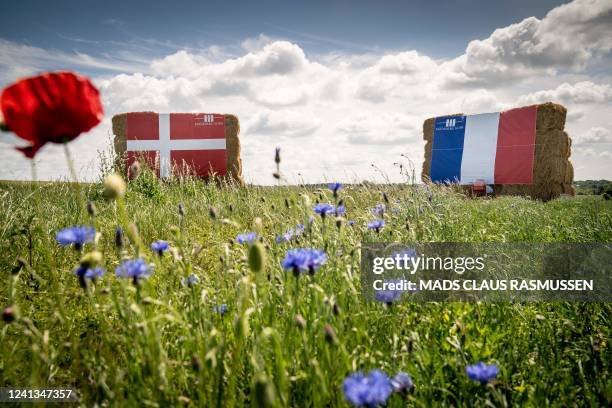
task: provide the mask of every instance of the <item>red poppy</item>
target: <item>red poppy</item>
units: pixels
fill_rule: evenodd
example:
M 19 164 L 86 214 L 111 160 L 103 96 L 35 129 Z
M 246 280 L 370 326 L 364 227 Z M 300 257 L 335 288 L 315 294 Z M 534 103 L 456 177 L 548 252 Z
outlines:
M 21 138 L 31 142 L 30 146 L 16 148 L 29 158 L 33 158 L 39 149 L 48 142 L 57 143 L 62 143 L 70 141 L 97 125 L 103 117 L 103 110 L 98 91 L 88 79 L 70 72 L 52 72 L 38 76 L 24 79 L 4 89 L 0 98 L 0 105 L 6 127 Z

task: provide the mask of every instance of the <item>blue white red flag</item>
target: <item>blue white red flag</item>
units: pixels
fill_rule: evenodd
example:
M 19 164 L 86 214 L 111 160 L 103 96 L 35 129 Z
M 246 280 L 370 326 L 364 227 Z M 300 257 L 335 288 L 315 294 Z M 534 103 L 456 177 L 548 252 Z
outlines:
M 486 184 L 532 184 L 535 146 L 537 107 L 531 106 L 501 112 L 462 116 L 445 116 L 435 118 L 430 176 L 432 181 L 438 183 L 447 183 L 470 184 L 478 180 L 484 180 Z

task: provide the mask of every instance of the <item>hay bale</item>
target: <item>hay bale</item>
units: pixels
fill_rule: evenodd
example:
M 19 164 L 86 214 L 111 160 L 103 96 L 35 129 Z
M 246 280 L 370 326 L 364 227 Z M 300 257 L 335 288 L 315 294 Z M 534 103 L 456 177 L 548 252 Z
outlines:
M 573 167 L 569 159 L 571 152 L 571 139 L 564 130 L 567 111 L 563 106 L 548 102 L 537 106 L 536 129 L 533 173 L 533 184 L 523 185 L 497 185 L 493 186 L 496 195 L 521 195 L 544 200 L 549 200 L 557 197 L 561 194 L 575 194 L 573 186 Z M 431 163 L 435 118 L 428 118 L 423 125 L 423 139 L 426 140 L 422 173 L 422 179 L 425 183 L 430 181 Z M 446 116 L 458 116 L 463 114 L 443 115 Z
M 239 120 L 235 115 L 227 114 L 223 114 L 225 123 L 224 129 L 224 133 L 226 145 L 226 172 L 225 177 L 238 183 L 244 186 L 244 181 L 242 177 L 242 163 L 240 155 L 241 147 L 239 137 L 240 127 Z M 127 123 L 128 113 L 122 113 L 113 116 L 112 121 L 113 134 L 115 135 L 113 143 L 115 151 L 115 164 L 116 168 L 124 168 L 127 159 L 126 155 L 127 147 Z M 139 112 L 148 114 L 157 115 L 153 112 Z M 156 165 L 156 163 L 147 163 L 151 165 Z

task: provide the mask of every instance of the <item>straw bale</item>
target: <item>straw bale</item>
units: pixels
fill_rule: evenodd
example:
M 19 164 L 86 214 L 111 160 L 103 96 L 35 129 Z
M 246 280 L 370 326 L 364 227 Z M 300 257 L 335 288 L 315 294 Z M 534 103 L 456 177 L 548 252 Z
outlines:
M 239 136 L 240 128 L 239 120 L 235 115 L 229 114 L 224 114 L 225 124 L 226 154 L 226 166 L 227 170 L 226 177 L 244 186 L 244 181 L 242 177 L 242 163 L 240 155 L 241 147 Z M 125 155 L 127 148 L 127 117 L 128 113 L 123 113 L 112 116 L 112 125 L 114 137 L 115 161 L 115 167 L 119 169 L 124 169 L 124 164 L 126 159 Z
M 537 106 L 536 130 L 533 185 L 493 185 L 495 195 L 521 195 L 543 200 L 549 200 L 557 197 L 561 194 L 575 195 L 573 185 L 573 167 L 569 159 L 571 152 L 571 139 L 564 130 L 567 111 L 564 106 L 548 102 Z M 430 181 L 431 160 L 433 144 L 434 122 L 436 118 L 428 118 L 423 125 L 423 139 L 426 140 L 422 173 L 422 179 L 425 183 Z M 453 116 L 462 114 L 447 115 Z

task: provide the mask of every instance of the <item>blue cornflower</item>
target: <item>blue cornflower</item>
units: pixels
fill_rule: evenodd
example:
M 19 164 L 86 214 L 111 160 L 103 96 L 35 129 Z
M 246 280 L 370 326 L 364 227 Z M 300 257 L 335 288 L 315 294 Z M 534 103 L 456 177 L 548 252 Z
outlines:
M 309 216 L 308 222 L 309 224 L 313 224 L 313 223 L 315 219 L 313 216 Z
M 382 204 L 378 204 L 372 209 L 372 213 L 377 216 L 382 217 L 383 216 L 385 211 L 386 211 L 386 207 L 385 204 L 384 204 L 380 203 Z
M 213 307 L 213 311 L 214 313 L 218 313 L 220 316 L 224 316 L 226 314 L 227 310 L 227 306 L 224 302 L 222 305 L 216 306 Z
M 82 265 L 75 269 L 74 274 L 80 278 L 90 279 L 91 280 L 95 280 L 102 277 L 104 273 L 104 269 L 100 267 L 91 268 Z
M 471 380 L 478 381 L 483 385 L 491 380 L 497 377 L 499 371 L 498 366 L 494 364 L 488 365 L 481 361 L 476 364 L 472 365 L 466 366 L 466 373 Z
M 141 278 L 147 278 L 152 272 L 152 267 L 145 262 L 142 258 L 137 258 L 123 261 L 116 269 L 115 273 L 117 277 L 130 278 L 134 279 L 134 283 L 138 283 Z
M 199 283 L 199 279 L 196 275 L 192 274 L 190 274 L 186 279 L 184 278 L 181 279 L 181 283 L 183 286 L 192 287 L 198 284 Z
M 77 269 L 74 270 L 74 273 L 78 278 L 80 284 L 85 290 L 87 287 L 87 279 L 95 282 L 98 279 L 102 277 L 104 273 L 104 269 L 100 267 L 90 268 L 81 264 Z
M 337 192 L 343 187 L 341 183 L 335 182 L 336 183 L 332 183 L 328 184 L 328 188 L 333 192 L 334 196 L 337 196 Z
M 282 267 L 286 270 L 292 270 L 296 276 L 303 272 L 307 272 L 312 275 L 317 270 L 327 261 L 327 257 L 324 251 L 317 249 L 300 248 L 298 249 L 294 249 L 287 251 L 286 255 L 282 263 Z
M 319 203 L 321 204 L 317 204 L 314 208 L 314 212 L 318 214 L 322 217 L 324 217 L 328 214 L 332 214 L 335 210 L 335 206 L 328 203 Z
M 387 375 L 383 372 L 379 370 L 372 370 L 366 375 L 360 372 L 352 374 L 344 380 L 343 386 L 343 390 L 345 398 L 351 405 L 355 406 L 376 407 L 385 404 L 388 398 L 391 394 L 393 390 L 392 385 Z
M 350 226 L 353 226 L 355 224 L 355 220 L 350 220 L 346 223 Z
M 405 291 L 397 289 L 390 290 L 392 289 L 386 289 L 384 290 L 376 290 L 375 297 L 377 301 L 385 303 L 388 305 L 400 300 Z M 393 280 L 391 281 L 384 281 L 384 283 L 399 283 L 399 280 Z
M 165 252 L 169 249 L 169 245 L 167 241 L 160 240 L 153 242 L 150 246 L 152 250 L 152 251 L 156 252 L 159 256 L 162 256 L 164 252 Z
M 375 232 L 379 232 L 381 228 L 383 228 L 385 224 L 385 221 L 381 219 L 382 220 L 376 220 L 372 222 L 368 223 L 367 227 L 369 228 L 367 229 L 373 229 L 377 231 Z
M 391 380 L 391 382 L 394 392 L 406 392 L 413 388 L 413 383 L 410 375 L 404 372 L 398 372 Z
M 399 257 L 402 261 L 406 258 L 409 259 L 413 259 L 418 257 L 417 253 L 415 248 L 411 247 L 408 247 L 400 251 L 394 253 L 391 257 L 391 258 L 396 259 Z
M 334 212 L 336 216 L 340 216 L 345 214 L 345 206 L 343 205 L 341 205 L 336 207 Z
M 56 239 L 59 244 L 63 246 L 73 245 L 76 250 L 81 250 L 85 243 L 93 241 L 95 237 L 96 231 L 94 227 L 88 226 L 72 226 L 58 231 L 56 235 Z
M 305 229 L 304 224 L 299 224 L 298 223 L 296 227 L 289 230 L 285 233 L 281 235 L 277 235 L 276 238 L 276 243 L 287 242 L 288 242 L 300 236 L 301 236 Z
M 257 234 L 254 232 L 249 232 L 247 233 L 238 234 L 236 238 L 236 239 L 239 244 L 243 244 L 247 243 L 250 244 L 257 238 Z

